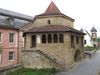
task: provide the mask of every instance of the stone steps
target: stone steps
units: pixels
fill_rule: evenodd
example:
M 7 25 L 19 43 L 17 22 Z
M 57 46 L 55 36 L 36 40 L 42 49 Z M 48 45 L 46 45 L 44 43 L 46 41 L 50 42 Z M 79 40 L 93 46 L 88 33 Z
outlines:
M 55 58 L 51 56 L 40 50 L 36 50 L 36 52 L 42 55 L 48 59 L 50 61 L 54 63 L 57 67 L 55 68 L 59 67 L 59 70 L 65 70 L 65 67 L 63 62 L 58 60 Z

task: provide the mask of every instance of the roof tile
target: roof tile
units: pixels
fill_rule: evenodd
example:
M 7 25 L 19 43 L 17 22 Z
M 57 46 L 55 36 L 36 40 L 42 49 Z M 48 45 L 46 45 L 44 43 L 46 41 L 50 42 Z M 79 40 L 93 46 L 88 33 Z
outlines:
M 45 12 L 46 15 L 53 14 L 60 14 L 61 12 L 60 11 L 54 3 L 53 1 L 52 1 Z
M 37 33 L 50 32 L 71 32 L 75 33 L 84 34 L 84 33 L 77 30 L 73 28 L 67 26 L 59 25 L 47 25 L 39 27 L 34 27 L 23 33 Z

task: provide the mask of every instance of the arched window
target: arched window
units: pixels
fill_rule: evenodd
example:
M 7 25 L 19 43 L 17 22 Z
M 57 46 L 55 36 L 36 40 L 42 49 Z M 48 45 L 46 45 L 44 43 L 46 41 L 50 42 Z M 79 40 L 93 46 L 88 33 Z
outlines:
M 50 34 L 48 34 L 48 43 L 52 43 L 52 35 Z
M 63 43 L 64 41 L 64 39 L 63 34 L 59 34 L 59 43 Z
M 46 35 L 44 33 L 42 36 L 42 40 L 41 38 L 42 42 L 42 43 L 46 43 Z
M 36 35 L 32 35 L 31 40 L 32 40 L 31 45 L 31 47 L 36 47 Z
M 54 33 L 53 38 L 54 43 L 58 43 L 58 37 L 56 33 L 55 35 Z

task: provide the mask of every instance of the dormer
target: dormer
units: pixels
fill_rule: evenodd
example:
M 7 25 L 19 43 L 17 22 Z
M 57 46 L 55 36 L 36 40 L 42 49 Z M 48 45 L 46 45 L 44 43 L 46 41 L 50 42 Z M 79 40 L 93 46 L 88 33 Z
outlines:
M 14 18 L 10 17 L 8 19 L 7 17 L 7 21 L 10 25 L 14 25 Z

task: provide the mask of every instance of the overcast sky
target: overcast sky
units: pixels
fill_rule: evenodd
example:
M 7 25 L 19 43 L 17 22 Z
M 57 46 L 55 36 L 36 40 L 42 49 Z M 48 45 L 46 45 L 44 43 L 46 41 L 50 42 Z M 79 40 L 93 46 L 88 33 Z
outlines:
M 93 26 L 97 29 L 98 33 L 98 38 L 100 35 L 100 25 L 99 27 L 100 23 L 100 0 L 0 0 L 0 8 L 2 8 L 10 10 L 24 14 L 29 15 L 34 17 L 34 16 L 39 14 L 44 13 L 51 1 L 53 1 L 57 6 L 61 12 L 70 17 L 74 19 L 75 19 L 75 20 L 74 24 L 75 28 L 79 30 L 81 28 L 85 29 L 90 32 L 90 31 Z M 88 35 L 87 38 L 89 38 Z

